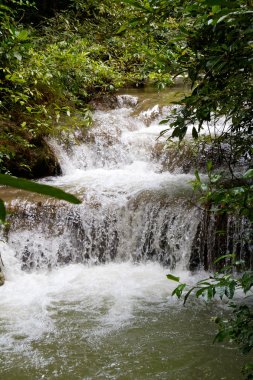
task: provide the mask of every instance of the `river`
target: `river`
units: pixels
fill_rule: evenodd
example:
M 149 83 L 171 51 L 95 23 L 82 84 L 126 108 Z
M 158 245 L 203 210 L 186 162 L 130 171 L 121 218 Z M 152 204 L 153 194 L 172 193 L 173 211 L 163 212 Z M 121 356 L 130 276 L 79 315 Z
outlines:
M 172 272 L 192 284 L 207 274 L 200 271 L 193 274 L 188 270 L 193 244 L 199 222 L 200 210 L 192 204 L 192 191 L 189 182 L 194 176 L 177 168 L 172 173 L 166 169 L 164 162 L 169 159 L 157 138 L 163 127 L 158 122 L 172 110 L 167 104 L 180 96 L 182 89 L 175 88 L 159 95 L 153 91 L 132 90 L 118 96 L 114 109 L 94 111 L 94 123 L 84 143 L 65 144 L 53 140 L 49 142 L 57 154 L 63 175 L 42 181 L 75 193 L 83 202 L 81 206 L 75 206 L 14 191 L 4 195 L 14 211 L 7 241 L 0 242 L 0 249 L 4 264 L 6 283 L 0 290 L 0 378 L 6 380 L 28 380 L 53 379 L 66 380 L 119 379 L 223 380 L 243 379 L 241 373 L 242 358 L 231 344 L 213 344 L 216 327 L 210 317 L 227 313 L 227 305 L 216 300 L 208 305 L 204 300 L 191 299 L 185 307 L 170 294 L 175 284 L 165 278 L 167 273 Z

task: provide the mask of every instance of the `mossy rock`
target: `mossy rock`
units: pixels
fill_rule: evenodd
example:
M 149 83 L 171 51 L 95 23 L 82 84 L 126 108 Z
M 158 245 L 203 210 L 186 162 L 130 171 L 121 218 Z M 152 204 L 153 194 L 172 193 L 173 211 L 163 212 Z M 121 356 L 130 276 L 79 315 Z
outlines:
M 4 285 L 5 281 L 5 277 L 3 273 L 3 272 L 0 271 L 0 286 Z
M 57 159 L 51 149 L 43 139 L 32 142 L 33 146 L 28 148 L 20 148 L 18 145 L 14 157 L 6 160 L 4 164 L 5 168 L 13 175 L 20 177 L 32 179 L 33 178 L 40 178 L 48 176 L 52 176 L 61 174 L 61 169 Z
M 43 135 L 41 135 L 34 139 L 27 130 L 23 129 L 14 122 L 9 120 L 0 118 L 0 136 L 1 140 L 0 149 L 0 171 L 4 172 L 8 171 L 13 175 L 30 179 L 56 175 L 61 173 L 60 165 L 52 150 L 48 145 Z
M 95 95 L 91 101 L 90 100 L 89 106 L 94 110 L 106 111 L 117 108 L 118 104 L 117 98 L 115 95 L 109 94 L 98 94 L 96 97 Z

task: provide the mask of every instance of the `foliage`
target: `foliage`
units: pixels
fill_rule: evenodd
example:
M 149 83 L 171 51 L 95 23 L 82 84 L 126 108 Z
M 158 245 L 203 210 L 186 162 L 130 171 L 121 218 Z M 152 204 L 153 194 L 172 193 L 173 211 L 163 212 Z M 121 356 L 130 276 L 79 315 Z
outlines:
M 252 84 L 253 63 L 252 56 L 252 43 L 253 31 L 252 27 L 253 9 L 252 5 L 239 0 L 232 1 L 204 0 L 200 2 L 191 3 L 186 8 L 185 19 L 181 28 L 182 33 L 185 37 L 185 53 L 179 60 L 181 68 L 187 72 L 193 88 L 191 95 L 183 99 L 181 103 L 183 107 L 177 113 L 171 126 L 173 129 L 172 136 L 181 139 L 185 136 L 188 127 L 191 128 L 193 138 L 197 138 L 203 124 L 218 120 L 224 115 L 227 128 L 222 131 L 222 137 L 227 140 L 232 135 L 236 134 L 238 139 L 241 139 L 240 144 L 243 150 L 239 152 L 240 155 L 247 154 L 252 143 L 251 139 L 252 129 L 252 95 L 253 91 Z M 186 54 L 189 59 L 185 59 Z M 187 16 L 187 12 L 191 20 Z M 246 139 L 250 139 L 249 143 Z
M 248 218 L 253 223 L 253 187 L 252 183 L 253 173 L 253 169 L 248 169 L 241 177 L 238 181 L 231 181 L 226 182 L 222 173 L 214 172 L 212 161 L 207 161 L 207 170 L 208 180 L 204 181 L 201 179 L 198 170 L 195 170 L 195 180 L 191 181 L 192 186 L 196 193 L 199 200 L 205 207 L 210 206 L 210 212 L 221 214 L 225 214 L 227 213 L 235 215 L 239 217 L 244 216 Z
M 244 354 L 249 353 L 253 347 L 253 342 L 252 338 L 253 330 L 252 292 L 253 282 L 253 271 L 249 271 L 243 261 L 237 258 L 236 252 L 224 255 L 215 260 L 214 264 L 217 265 L 223 262 L 222 269 L 205 279 L 198 281 L 196 285 L 192 287 L 185 283 L 181 283 L 179 278 L 169 274 L 166 278 L 180 283 L 171 293 L 179 298 L 183 297 L 185 304 L 191 294 L 195 294 L 196 298 L 203 297 L 206 301 L 219 297 L 221 300 L 226 297 L 230 301 L 229 306 L 232 312 L 229 318 L 215 318 L 215 322 L 218 324 L 219 330 L 213 342 L 221 342 L 226 339 L 235 342 Z M 253 170 L 249 169 L 244 173 L 236 185 L 231 179 L 228 186 L 225 181 L 222 174 L 214 172 L 212 163 L 210 160 L 207 164 L 208 179 L 203 181 L 196 169 L 195 174 L 195 179 L 192 183 L 193 189 L 199 194 L 198 198 L 202 205 L 209 208 L 211 213 L 218 214 L 232 214 L 238 217 L 247 217 L 250 222 L 253 223 L 253 189 L 252 184 Z M 253 379 L 253 364 L 248 364 L 242 369 L 247 379 Z M 239 291 L 240 296 L 236 302 L 235 297 Z
M 175 295 L 179 298 L 183 297 L 185 304 L 192 293 L 198 298 L 202 298 L 209 301 L 218 297 L 222 300 L 226 297 L 230 302 L 229 306 L 232 311 L 232 316 L 225 318 L 218 317 L 214 319 L 218 326 L 219 330 L 214 339 L 214 342 L 222 342 L 226 339 L 237 344 L 244 354 L 248 354 L 253 349 L 253 314 L 251 305 L 252 301 L 253 271 L 248 271 L 240 272 L 235 277 L 234 270 L 240 268 L 245 264 L 241 261 L 236 261 L 235 255 L 225 255 L 216 260 L 221 261 L 233 260 L 230 265 L 224 264 L 222 272 L 217 272 L 205 279 L 198 281 L 196 285 L 192 287 L 184 283 L 180 283 L 180 279 L 170 274 L 167 275 L 168 279 L 178 282 L 180 284 L 173 290 L 172 295 Z M 248 380 L 253 378 L 253 365 L 248 364 L 242 369 Z M 242 291 L 245 296 L 240 303 L 232 301 L 237 293 Z
M 90 124 L 89 110 L 87 104 L 96 93 L 113 92 L 123 85 L 138 85 L 149 79 L 157 83 L 158 88 L 171 83 L 171 76 L 168 70 L 166 45 L 158 43 L 161 36 L 157 36 L 157 31 L 152 34 L 144 34 L 142 30 L 131 29 L 126 32 L 123 27 L 126 21 L 136 15 L 130 6 L 118 2 L 90 0 L 54 1 L 30 1 L 12 0 L 3 2 L 0 7 L 1 17 L 0 24 L 2 37 L 0 43 L 0 121 L 1 125 L 0 134 L 1 145 L 0 150 L 1 157 L 5 157 L 5 162 L 0 163 L 0 171 L 11 170 L 13 161 L 17 155 L 22 166 L 27 168 L 27 174 L 29 177 L 28 159 L 23 158 L 31 151 L 36 149 L 38 142 L 43 142 L 45 136 L 61 134 L 62 130 L 76 127 L 77 122 L 84 131 Z M 168 39 L 169 32 L 168 27 L 162 34 Z M 161 75 L 167 70 L 167 75 Z
M 175 58 L 170 70 L 175 76 L 179 74 L 187 75 L 192 87 L 192 93 L 179 102 L 180 108 L 175 110 L 173 117 L 170 116 L 167 120 L 170 124 L 168 130 L 173 138 L 183 139 L 189 129 L 196 140 L 204 126 L 209 129 L 216 142 L 220 144 L 229 143 L 231 150 L 231 157 L 228 163 L 231 173 L 233 167 L 242 157 L 250 162 L 252 157 L 252 99 L 253 91 L 252 82 L 253 68 L 252 49 L 253 31 L 252 27 L 253 11 L 253 1 L 234 0 L 230 1 L 211 0 L 191 1 L 177 0 L 173 1 L 157 0 L 125 0 L 124 2 L 136 7 L 139 11 L 139 17 L 146 26 L 148 32 L 152 34 L 154 29 L 158 27 L 158 32 L 163 31 L 166 23 L 174 32 L 164 41 L 170 54 Z M 226 122 L 219 123 L 220 119 Z
M 81 201 L 73 195 L 65 192 L 63 190 L 47 185 L 38 183 L 24 179 L 18 178 L 10 175 L 4 174 L 0 174 L 0 185 L 2 185 L 16 188 L 31 192 L 49 196 L 72 203 L 80 205 Z M 0 199 L 0 223 L 4 223 L 6 216 L 6 211 L 5 206 L 3 200 Z

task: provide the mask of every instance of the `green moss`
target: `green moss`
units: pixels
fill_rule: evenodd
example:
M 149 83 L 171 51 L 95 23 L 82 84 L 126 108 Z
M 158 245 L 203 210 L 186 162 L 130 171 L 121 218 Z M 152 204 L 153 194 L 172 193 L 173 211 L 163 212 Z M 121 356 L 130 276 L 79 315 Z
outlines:
M 0 274 L 0 286 L 4 285 L 5 281 L 5 278 L 3 273 L 1 271 Z

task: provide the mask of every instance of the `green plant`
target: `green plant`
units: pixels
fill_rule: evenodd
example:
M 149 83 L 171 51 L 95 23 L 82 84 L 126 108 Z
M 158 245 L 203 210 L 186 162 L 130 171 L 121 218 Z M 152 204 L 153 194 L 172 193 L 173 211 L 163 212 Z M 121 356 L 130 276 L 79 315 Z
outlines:
M 27 191 L 41 194 L 49 196 L 72 203 L 80 205 L 81 201 L 73 195 L 65 192 L 63 190 L 47 185 L 38 183 L 24 179 L 19 178 L 11 176 L 7 174 L 0 174 L 0 185 L 8 186 Z M 3 200 L 0 199 L 0 223 L 4 223 L 6 216 L 6 211 L 5 206 Z
M 229 308 L 233 311 L 228 318 L 222 317 L 213 318 L 218 326 L 219 330 L 214 339 L 214 342 L 222 342 L 228 340 L 236 343 L 244 354 L 248 354 L 253 349 L 253 314 L 251 305 L 252 301 L 253 271 L 248 271 L 240 272 L 245 263 L 236 260 L 236 255 L 231 255 L 225 255 L 217 259 L 216 262 L 224 261 L 224 265 L 221 271 L 217 272 L 205 279 L 198 281 L 195 286 L 190 286 L 185 283 L 180 283 L 180 278 L 170 274 L 166 275 L 168 279 L 179 283 L 177 287 L 173 290 L 172 294 L 184 300 L 184 304 L 188 301 L 190 296 L 193 295 L 198 298 L 202 298 L 208 301 L 212 300 L 218 297 L 222 300 L 226 297 L 229 301 Z M 253 364 L 247 364 L 242 368 L 247 380 L 253 379 Z M 244 296 L 239 302 L 234 302 L 235 294 L 239 292 L 243 292 Z M 240 269 L 236 276 L 234 271 Z
M 205 206 L 210 205 L 210 212 L 222 214 L 226 214 L 227 213 L 235 215 L 239 217 L 243 216 L 247 217 L 253 223 L 253 186 L 252 182 L 253 174 L 253 169 L 249 169 L 236 181 L 227 180 L 227 176 L 224 176 L 220 173 L 214 172 L 212 162 L 208 160 L 207 167 L 207 171 L 208 177 L 207 181 L 203 181 L 200 177 L 198 170 L 195 170 L 195 180 L 191 182 L 193 188 L 196 193 L 199 200 Z

